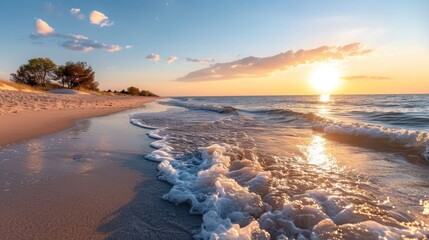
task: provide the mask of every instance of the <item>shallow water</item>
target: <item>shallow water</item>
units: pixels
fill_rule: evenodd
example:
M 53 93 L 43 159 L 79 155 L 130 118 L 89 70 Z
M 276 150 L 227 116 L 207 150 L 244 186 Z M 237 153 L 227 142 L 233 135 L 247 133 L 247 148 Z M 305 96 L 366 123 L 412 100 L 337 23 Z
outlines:
M 134 114 L 130 122 L 141 127 L 151 129 L 149 136 L 157 140 L 152 143 L 154 151 L 146 156 L 147 160 L 158 161 L 159 178 L 173 184 L 172 188 L 163 198 L 175 203 L 188 202 L 192 213 L 204 215 L 202 229 L 195 237 L 228 239 L 236 237 L 270 239 L 296 238 L 305 239 L 400 239 L 405 237 L 423 239 L 428 238 L 429 194 L 429 166 L 428 160 L 429 124 L 429 95 L 362 95 L 357 96 L 331 96 L 331 100 L 323 102 L 316 96 L 254 97 L 202 97 L 169 99 L 161 100 L 158 104 L 171 107 L 168 111 Z

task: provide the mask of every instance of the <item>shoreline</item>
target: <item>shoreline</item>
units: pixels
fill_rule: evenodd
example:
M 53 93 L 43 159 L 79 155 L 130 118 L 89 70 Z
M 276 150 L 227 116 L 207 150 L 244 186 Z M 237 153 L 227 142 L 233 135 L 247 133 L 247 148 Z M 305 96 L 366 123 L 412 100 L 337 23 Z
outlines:
M 0 230 L 5 238 L 16 239 L 78 238 L 85 239 L 124 239 L 129 238 L 138 239 L 191 239 L 201 224 L 201 216 L 189 214 L 189 205 L 177 206 L 167 201 L 162 200 L 162 196 L 171 189 L 171 185 L 158 179 L 157 164 L 146 160 L 142 157 L 153 150 L 149 145 L 152 140 L 146 136 L 146 130 L 136 127 L 129 123 L 129 113 L 140 112 L 145 108 L 138 108 L 133 110 L 120 112 L 102 117 L 83 119 L 77 122 L 72 128 L 2 147 L 0 154 L 0 201 L 5 204 L 0 205 L 0 218 L 9 220 L 0 225 Z
M 23 104 L 17 99 L 12 99 L 9 104 L 0 104 L 3 108 L 4 106 L 9 107 L 9 112 L 5 114 L 0 115 L 0 146 L 16 143 L 26 140 L 50 134 L 73 127 L 78 120 L 88 118 L 104 116 L 119 112 L 142 107 L 147 103 L 153 101 L 158 98 L 152 97 L 134 97 L 96 96 L 68 96 L 27 93 L 17 93 L 29 97 L 43 97 L 47 99 L 41 104 L 24 108 L 18 105 Z M 66 107 L 70 108 L 60 108 L 62 97 L 65 98 L 66 104 L 69 104 L 71 98 L 80 103 Z M 101 102 L 92 103 L 93 98 Z M 14 95 L 9 92 L 9 97 Z M 53 103 L 52 100 L 57 101 Z

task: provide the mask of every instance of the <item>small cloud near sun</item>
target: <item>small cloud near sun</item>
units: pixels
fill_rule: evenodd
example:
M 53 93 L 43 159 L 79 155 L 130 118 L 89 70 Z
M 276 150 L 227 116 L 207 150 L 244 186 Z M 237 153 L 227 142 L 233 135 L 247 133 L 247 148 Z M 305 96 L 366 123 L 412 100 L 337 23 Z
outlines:
M 148 55 L 147 54 L 146 59 L 150 60 L 154 62 L 160 61 L 161 60 L 160 55 L 153 53 Z
M 358 75 L 354 76 L 348 76 L 342 77 L 342 79 L 351 81 L 360 80 L 387 80 L 391 79 L 390 77 L 380 76 L 375 76 L 361 75 Z
M 171 56 L 167 58 L 168 65 L 169 64 L 170 64 L 174 62 L 179 58 L 175 56 Z
M 109 20 L 109 16 L 108 18 L 105 14 L 95 10 L 90 13 L 90 23 L 95 25 L 99 25 L 101 27 L 108 27 L 113 25 L 114 23 Z

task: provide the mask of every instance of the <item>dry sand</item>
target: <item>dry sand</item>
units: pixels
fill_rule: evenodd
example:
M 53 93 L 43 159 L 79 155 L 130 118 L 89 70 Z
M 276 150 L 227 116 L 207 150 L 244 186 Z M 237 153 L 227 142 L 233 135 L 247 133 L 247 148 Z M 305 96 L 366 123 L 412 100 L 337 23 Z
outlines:
M 51 133 L 74 126 L 73 125 L 75 120 L 79 119 L 105 115 L 116 112 L 138 107 L 142 107 L 144 103 L 154 100 L 154 98 L 141 97 L 121 96 L 92 95 L 76 94 L 59 94 L 0 90 L 0 146 L 11 143 Z

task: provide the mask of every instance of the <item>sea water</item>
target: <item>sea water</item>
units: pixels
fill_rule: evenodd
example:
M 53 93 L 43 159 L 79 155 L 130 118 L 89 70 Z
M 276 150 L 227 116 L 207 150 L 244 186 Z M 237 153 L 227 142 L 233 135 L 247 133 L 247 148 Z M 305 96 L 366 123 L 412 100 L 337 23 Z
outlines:
M 131 118 L 131 124 L 150 130 L 148 136 L 154 139 L 151 145 L 155 150 L 146 156 L 147 160 L 158 161 L 159 179 L 169 182 L 173 187 L 162 198 L 177 204 L 188 203 L 192 213 L 201 214 L 203 218 L 202 230 L 194 237 L 205 239 L 399 239 L 407 238 L 428 239 L 429 227 L 429 95 L 344 95 L 319 98 L 319 96 L 207 97 L 186 97 L 163 99 L 156 103 L 172 107 L 168 111 L 134 114 Z

